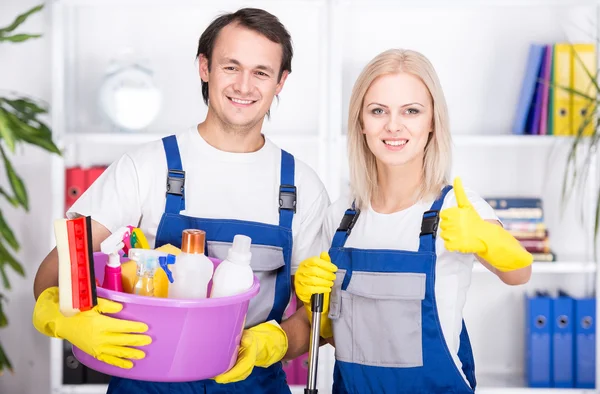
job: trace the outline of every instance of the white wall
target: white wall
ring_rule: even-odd
[[[296,136],[317,135],[322,129],[335,133],[344,129],[347,102],[352,83],[361,68],[378,51],[389,47],[406,46],[422,51],[432,59],[440,75],[450,107],[453,134],[508,133],[530,40],[553,41],[562,39],[562,28],[554,25],[563,12],[559,9],[544,11],[527,8],[471,9],[452,6],[452,18],[437,10],[429,25],[420,23],[425,19],[424,10],[410,10],[382,0],[371,10],[366,1],[354,1],[337,17],[344,20],[331,53],[342,53],[326,79],[319,65],[330,57],[320,52],[320,26],[301,22],[306,15],[323,17],[318,2],[292,2],[276,7],[274,1],[264,0],[258,4],[277,14],[290,29],[297,49],[294,61],[294,70],[272,120],[266,127],[273,137],[280,138],[283,129]],[[0,393],[46,393],[49,387],[49,343],[31,324],[33,275],[47,251],[51,233],[49,156],[36,149],[20,149],[14,160],[29,189],[31,210],[29,216],[0,201],[0,206],[21,241],[29,243],[19,255],[28,275],[25,279],[10,275],[14,287],[7,310],[11,322],[8,329],[0,331],[0,338],[14,364],[16,374],[0,377]],[[457,147],[455,154],[454,174],[462,176],[465,183],[483,195],[542,195],[548,214],[552,245],[562,260],[574,254],[579,258],[587,254],[585,232],[573,216],[561,221],[557,214],[560,179],[552,166],[547,166],[551,150],[543,147]],[[537,275],[527,287],[513,288],[501,285],[491,274],[475,274],[465,315],[475,349],[478,372],[521,372],[523,367],[522,292],[541,287],[565,287],[584,291],[582,276]],[[70,124],[73,131],[88,132],[103,123],[92,100],[94,87],[87,84],[99,79],[110,52],[107,48],[123,39],[143,49],[148,45],[144,39],[163,18],[148,6],[146,18],[138,18],[138,28],[129,30],[128,18],[114,19],[113,30],[106,34],[98,34],[112,9],[82,10],[75,51],[85,60],[72,69],[76,83],[72,88],[77,101]],[[46,38],[24,44],[0,46],[0,88],[16,89],[49,101],[51,92],[50,63],[49,11],[28,20],[26,31],[44,31]],[[184,105],[168,108],[169,118],[159,118],[151,131],[162,132],[187,125],[203,116],[204,106],[200,103],[193,59],[194,43],[178,40],[169,51],[170,57],[159,64],[157,77],[166,95]],[[317,168],[329,187],[346,181],[345,147],[326,165],[330,152],[315,153],[313,141],[281,141],[282,146]],[[190,15],[174,10],[169,11],[185,20],[168,33],[177,37],[196,36],[215,10],[204,2],[207,12]],[[0,0],[0,26],[9,23],[17,14],[37,3],[30,0]],[[77,152],[79,160],[95,161],[94,152],[105,158],[108,150],[89,145]],[[586,8],[576,8],[569,13],[575,19],[595,19],[595,15]],[[360,33],[376,27],[382,32],[375,41],[369,35]],[[323,89],[335,84],[338,79],[341,88],[323,93]],[[152,41],[164,46],[165,42],[155,32]],[[232,0],[233,5],[222,7],[229,9],[241,5]],[[397,15],[404,15],[403,23],[397,23]],[[572,205],[569,212],[578,213]],[[180,74],[168,74],[178,69]],[[335,173],[339,164],[341,174]]]
[[[29,193],[30,213],[14,209],[4,199],[0,200],[0,209],[23,247],[17,257],[24,267],[27,276],[23,279],[8,269],[12,290],[7,294],[9,301],[6,310],[9,320],[8,328],[0,330],[0,339],[13,364],[14,374],[5,373],[0,379],[0,393],[12,394],[48,392],[49,384],[49,340],[37,332],[31,322],[34,301],[32,286],[37,267],[47,253],[49,248],[51,216],[49,211],[50,185],[50,159],[48,154],[37,148],[19,147],[12,160],[17,171],[22,177]],[[50,63],[49,12],[43,11],[29,18],[21,32],[40,32],[44,34],[43,38],[19,44],[0,44],[0,91],[14,90],[49,101],[51,96]],[[17,15],[39,3],[35,0],[1,0],[0,5],[0,26],[8,25]],[[3,167],[1,170],[0,186],[7,187]]]

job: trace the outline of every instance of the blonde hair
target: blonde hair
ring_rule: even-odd
[[[365,96],[373,81],[380,76],[399,73],[410,73],[420,78],[427,88],[432,99],[433,107],[433,132],[429,134],[429,138],[425,148],[423,168],[423,180],[421,188],[418,193],[418,198],[428,198],[437,196],[443,187],[448,184],[449,174],[452,159],[451,142],[447,104],[437,75],[432,65],[426,57],[416,51],[399,49],[392,49],[384,52],[375,57],[363,70],[356,81],[352,91],[349,107],[348,132],[348,149],[350,176],[350,184],[353,196],[356,201],[357,208],[362,209],[370,203],[372,196],[377,193],[377,166],[375,157],[368,147],[363,131],[362,111]]]

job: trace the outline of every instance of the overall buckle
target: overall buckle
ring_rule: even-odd
[[[182,196],[184,191],[185,177],[185,171],[181,170],[169,170],[167,180],[167,194],[177,195]]]
[[[279,193],[279,213],[283,209],[292,211],[296,214],[296,210],[297,194],[296,196],[297,188],[292,185],[281,185]]]
[[[439,211],[435,210],[429,210],[424,213],[421,228],[420,236],[432,234],[435,239],[437,231],[439,220]],[[434,214],[431,216],[426,216],[429,214]]]
[[[346,212],[343,217],[337,230],[337,231],[341,231],[345,232],[349,235],[351,233],[352,229],[356,223],[360,214],[360,210],[356,209],[355,211],[354,209],[354,214]]]

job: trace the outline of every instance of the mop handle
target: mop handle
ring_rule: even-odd
[[[318,392],[316,381],[317,381],[318,363],[318,357],[320,338],[320,331],[321,313],[323,312],[324,294],[312,294],[311,299],[312,321],[311,330],[309,354],[308,377],[307,386],[304,391],[304,394],[317,394]]]

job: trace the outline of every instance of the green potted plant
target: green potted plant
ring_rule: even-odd
[[[597,79],[599,70],[590,70],[585,64],[571,43],[570,47],[574,61],[583,68],[589,80],[589,90],[581,91],[568,86],[554,85],[551,81],[547,81],[552,89],[562,89],[585,100],[585,115],[579,124],[573,124],[574,135],[567,140],[570,145],[563,179],[561,200],[564,206],[577,188],[585,186],[589,175],[590,166],[594,163],[592,159],[597,155],[600,138],[600,118],[598,112],[600,87]],[[596,193],[595,207],[593,215],[594,225],[593,239],[594,243],[594,258],[597,259],[597,238],[600,228],[600,188]],[[590,124],[593,124],[591,133],[583,134]],[[581,155],[583,149],[583,158]]]
[[[16,145],[20,143],[31,144],[53,153],[62,154],[52,140],[52,132],[43,119],[49,111],[47,105],[36,99],[14,92],[0,92],[0,141],[0,155],[10,188],[0,186],[0,198],[4,198],[15,208],[23,208],[25,212],[29,210],[28,196],[24,182],[16,172],[10,160],[8,151],[14,154]],[[6,297],[5,292],[11,288],[7,272],[8,267],[21,276],[26,276],[23,267],[16,259],[13,254],[19,251],[21,245],[0,210],[0,329],[8,326],[8,320],[3,308]],[[38,5],[15,18],[11,24],[0,29],[0,44],[20,43],[32,39],[41,37],[41,34],[33,34],[15,33],[15,31],[29,16],[42,10],[44,5]],[[12,365],[0,342],[0,376],[5,370],[12,371]]]

